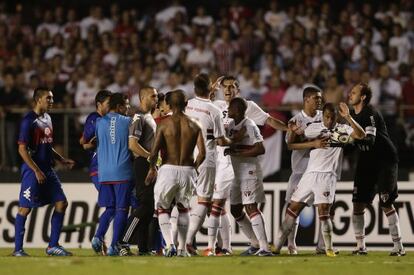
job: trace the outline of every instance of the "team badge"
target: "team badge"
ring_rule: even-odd
[[[323,194],[325,197],[329,197],[330,193],[328,190],[327,192],[323,192]]]
[[[49,127],[46,127],[44,130],[44,132],[46,136],[50,135],[51,131]]]
[[[251,191],[245,191],[243,192],[246,197],[250,196],[251,195]]]

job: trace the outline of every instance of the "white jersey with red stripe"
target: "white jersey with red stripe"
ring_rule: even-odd
[[[248,100],[247,101],[246,117],[252,120],[256,125],[261,126],[265,125],[266,121],[270,116],[270,115],[261,109],[254,101]],[[226,132],[226,136],[229,137],[229,132],[228,130],[229,126],[233,121],[233,119],[228,117],[228,103],[223,100],[217,100],[213,102],[219,109],[221,113],[223,120],[224,125]],[[224,151],[226,147],[218,146],[217,149],[217,161],[227,163],[231,162],[230,156],[224,156]]]
[[[257,143],[264,141],[259,129],[252,119],[245,117],[241,122],[236,125],[233,121],[229,126],[230,138],[234,131],[240,131],[244,127],[246,131],[245,135],[242,140],[234,144],[235,147],[241,149],[254,147],[253,146]],[[235,171],[241,166],[245,167],[250,164],[254,167],[260,167],[259,161],[258,157],[249,157],[231,156],[233,167]]]
[[[196,97],[189,100],[186,109],[185,113],[190,117],[196,120],[200,123],[202,127],[202,131],[206,147],[206,158],[203,164],[209,167],[216,167],[216,143],[215,139],[225,136],[225,132],[224,127],[222,116],[220,110],[208,99]]]

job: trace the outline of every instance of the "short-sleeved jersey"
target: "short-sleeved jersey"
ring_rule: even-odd
[[[156,123],[151,114],[149,113],[146,114],[138,112],[133,116],[132,123],[129,128],[129,137],[137,139],[139,144],[148,151],[152,151],[151,150],[154,140],[156,129]]]
[[[97,112],[91,112],[93,113],[89,114],[85,122],[82,136],[85,141],[85,142],[89,142],[95,137],[96,133],[96,122],[98,118],[101,118],[101,115]],[[95,150],[91,150],[88,152],[90,157],[90,159],[89,172],[91,176],[96,174],[98,170],[98,160],[96,152],[96,148]]]
[[[245,127],[246,131],[244,138],[240,141],[234,144],[235,147],[241,149],[245,148],[249,148],[253,146],[257,143],[263,142],[263,138],[258,127],[254,122],[254,121],[246,117],[239,124],[235,125],[234,120],[229,126],[230,138],[234,131],[238,131]],[[231,156],[232,163],[235,167],[240,164],[243,163],[258,165],[259,161],[257,157],[247,157]]]
[[[291,162],[292,172],[302,174],[304,173],[308,165],[310,149],[304,149],[302,150],[293,150],[291,156]],[[322,111],[318,110],[314,117],[308,116],[303,110],[292,117],[289,122],[295,122],[299,126],[301,130],[305,130],[310,123],[317,123],[322,121]],[[286,136],[286,142],[288,137]]]
[[[48,170],[52,168],[53,156],[53,130],[52,121],[50,115],[45,112],[41,117],[33,111],[31,111],[24,116],[21,123],[18,141],[18,144],[22,145],[26,145],[29,153],[34,162],[38,165],[40,169],[44,170]],[[22,169],[29,168],[25,162],[22,166]]]
[[[248,100],[247,102],[246,117],[250,118],[256,125],[261,126],[265,125],[266,121],[270,115],[261,109],[254,101]],[[226,136],[230,137],[228,130],[229,126],[233,121],[233,119],[228,117],[228,105],[226,101],[222,100],[217,100],[213,102],[219,109],[222,115],[224,125],[226,132]],[[224,156],[225,147],[221,146],[217,146],[217,153],[218,161],[223,162],[230,162],[231,160],[229,156]]]
[[[128,147],[129,127],[131,120],[131,118],[112,112],[111,112],[96,121],[97,151],[98,159],[99,183],[121,183],[130,181],[132,178],[132,169],[131,156]]]
[[[322,148],[312,149],[310,152],[310,156],[306,171],[307,172],[315,172],[332,173],[336,175],[339,180],[342,168],[343,147],[329,147],[327,148]],[[336,124],[334,128],[330,130],[322,122],[310,124],[305,130],[305,136],[310,139],[313,139],[319,137],[333,137],[335,132],[338,132],[349,136],[353,133],[353,128],[346,124]]]
[[[210,100],[197,97],[189,100],[186,109],[185,113],[190,117],[198,121],[202,126],[202,132],[204,139],[206,147],[206,157],[203,165],[206,165],[208,167],[215,167],[216,163],[216,143],[215,139],[225,136],[224,126],[221,112]]]
[[[398,154],[396,149],[388,134],[385,122],[381,114],[371,105],[368,105],[363,107],[360,113],[355,114],[354,110],[351,111],[351,115],[354,119],[365,131],[367,135],[367,138],[375,138],[375,141],[372,145],[364,141],[355,141],[360,150],[359,157],[361,161],[368,161],[372,163],[383,162],[391,162],[393,163],[398,162]]]

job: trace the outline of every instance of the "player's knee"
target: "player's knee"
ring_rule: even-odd
[[[185,213],[189,212],[189,208],[185,207],[180,203],[177,204],[177,209],[179,213]]]
[[[31,208],[19,207],[18,212],[18,214],[25,217],[29,215],[31,211]]]
[[[360,213],[365,211],[366,205],[365,203],[353,203],[353,213],[355,214]]]
[[[236,219],[241,217],[243,213],[243,206],[241,205],[231,205],[231,210],[230,208],[232,216]]]
[[[114,216],[115,214],[115,208],[113,207],[106,207],[105,212],[109,215]]]
[[[66,201],[58,201],[60,202],[56,202],[55,206],[55,210],[58,212],[63,213],[65,212],[68,206],[68,202]]]
[[[258,212],[257,204],[247,204],[249,205],[245,205],[245,207],[246,211],[249,216],[253,214],[254,213]]]

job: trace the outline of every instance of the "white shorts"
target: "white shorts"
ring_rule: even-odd
[[[161,208],[165,209],[169,209],[173,200],[187,208],[189,207],[189,202],[191,198],[193,191],[193,187],[196,180],[196,172],[194,168],[190,166],[181,166],[171,165],[165,164],[167,165],[162,165],[158,172],[157,180],[154,187],[154,191],[155,209]]]
[[[204,166],[203,165],[198,168],[198,173],[197,180],[195,184],[196,195],[200,197],[212,199],[214,188],[214,184],[216,172],[216,167],[212,167]]]
[[[213,199],[226,199],[230,198],[230,194],[231,186],[235,178],[233,168],[231,162],[218,162],[216,168],[216,173],[214,187]]]
[[[306,172],[302,177],[295,192],[294,192],[292,196],[291,201],[307,203],[309,199],[314,199],[314,204],[332,204],[334,200],[336,187],[337,178],[335,174],[331,173],[311,172]]]
[[[249,204],[258,203],[265,203],[265,195],[263,185],[263,179],[260,167],[252,168],[251,164],[247,165],[249,166],[240,165],[237,170],[235,168],[235,179],[231,187],[230,199],[231,205],[241,204],[245,205]]]
[[[303,176],[303,173],[292,173],[289,179],[286,192],[286,196],[285,200],[288,204],[290,202],[293,194],[297,189],[298,185],[300,181]],[[308,206],[314,205],[313,204],[314,202],[313,197],[310,197],[306,202]]]

